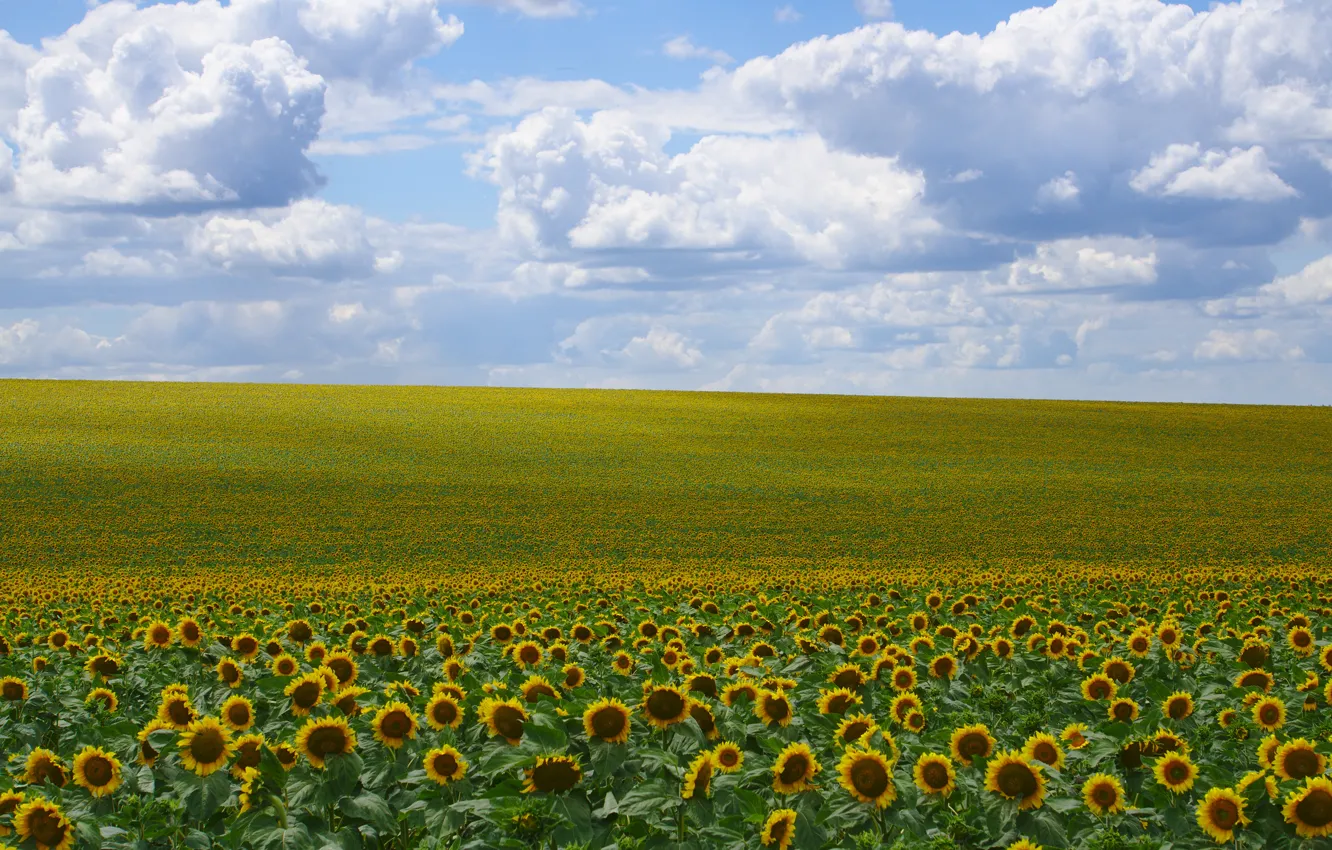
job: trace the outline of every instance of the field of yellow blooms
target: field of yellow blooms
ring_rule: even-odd
[[[1317,410],[819,398],[300,387],[165,387],[0,382],[0,838],[0,846],[34,850],[372,850],[520,848],[847,848],[1146,850],[1167,847],[1317,848],[1332,845],[1332,595],[1328,567],[1331,418]]]

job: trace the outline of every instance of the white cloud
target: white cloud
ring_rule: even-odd
[[[576,0],[460,0],[465,2],[492,7],[503,10],[516,12],[530,17],[545,18],[571,17],[579,14],[582,10],[582,5]]]
[[[10,126],[26,99],[25,77],[27,68],[38,58],[40,52],[29,46],[15,41],[9,33],[0,28],[0,133]]]
[[[12,151],[4,142],[0,140],[0,195],[12,192],[14,185],[14,173]]]
[[[688,339],[678,332],[655,326],[645,334],[633,337],[624,347],[621,352],[630,363],[650,367],[658,365],[667,365],[683,368],[691,368],[700,364],[704,359],[701,351],[692,345]]]
[[[1038,245],[1033,255],[1015,260],[1009,267],[1007,279],[988,288],[993,292],[1066,291],[1070,290],[1141,286],[1155,283],[1158,278],[1158,256],[1151,241],[1120,238],[1062,240]]]
[[[380,261],[367,237],[365,216],[356,208],[313,199],[296,202],[283,211],[261,213],[257,219],[216,214],[194,230],[189,239],[189,247],[195,255],[229,270],[265,270],[277,275],[322,278],[366,277],[372,274]]]
[[[1076,204],[1080,193],[1076,175],[1073,171],[1069,171],[1060,176],[1053,178],[1039,187],[1036,196],[1037,204],[1042,207],[1061,206],[1068,206]]]
[[[793,5],[788,3],[776,9],[774,13],[774,20],[779,23],[792,23],[797,22],[802,19],[802,15]]]
[[[873,20],[890,19],[893,15],[893,5],[892,0],[854,0],[856,9],[863,17]]]
[[[1163,152],[1153,156],[1147,166],[1133,175],[1129,185],[1138,193],[1225,200],[1274,201],[1299,194],[1271,170],[1265,151],[1260,145],[1247,149],[1233,148],[1228,152],[1216,149],[1202,152],[1199,143],[1187,144],[1172,144]]]
[[[1312,315],[1311,308],[1332,307],[1332,253],[1309,263],[1297,273],[1280,277],[1260,287],[1252,295],[1239,295],[1210,300],[1204,306],[1205,312],[1211,315],[1253,316],[1292,312]]]
[[[154,275],[159,272],[159,267],[146,257],[123,254],[114,247],[103,247],[85,254],[81,266],[73,272],[79,275],[105,277],[129,277]]]
[[[689,35],[681,35],[667,41],[663,47],[663,54],[671,58],[683,60],[696,59],[705,59],[719,65],[731,65],[735,60],[726,52],[694,44]]]
[[[1275,331],[1261,328],[1253,330],[1238,330],[1234,331],[1212,330],[1194,349],[1194,358],[1201,360],[1239,360],[1243,361],[1266,360],[1294,360],[1304,358],[1304,353],[1300,347],[1286,345]]]

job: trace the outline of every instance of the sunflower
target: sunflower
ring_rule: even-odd
[[[544,653],[541,645],[533,641],[521,641],[512,645],[509,655],[521,671],[542,663]]]
[[[1298,836],[1302,838],[1312,838],[1332,835],[1332,781],[1325,777],[1306,777],[1304,787],[1291,792],[1282,811],[1286,822],[1294,825]]]
[[[913,690],[917,684],[917,675],[914,669],[906,667],[894,667],[891,676],[892,687],[899,692],[904,692]]]
[[[362,711],[357,699],[370,692],[366,689],[355,685],[338,690],[330,699],[331,704],[348,717],[356,716]]]
[[[139,765],[152,766],[158,757],[158,753],[149,742],[149,737],[153,732],[174,728],[169,724],[157,718],[153,718],[137,735],[138,747],[137,761]]]
[[[248,734],[238,737],[235,741],[236,758],[232,765],[231,772],[237,779],[242,779],[246,770],[258,767],[262,759],[262,753],[266,742],[263,734]]]
[[[827,680],[837,688],[846,688],[850,690],[858,690],[866,683],[866,675],[860,667],[852,663],[847,663],[839,666],[830,674]]]
[[[91,690],[85,699],[85,704],[90,706],[99,705],[107,712],[114,713],[119,708],[119,699],[111,689],[99,687]]]
[[[1283,701],[1275,697],[1264,697],[1253,704],[1252,711],[1254,721],[1265,731],[1273,731],[1284,724],[1286,717],[1286,709]]]
[[[219,661],[215,668],[218,680],[226,683],[229,687],[234,689],[239,687],[243,680],[243,672],[241,668],[234,660],[228,659],[224,659]]]
[[[351,654],[342,650],[337,650],[327,654],[322,664],[332,670],[338,681],[339,688],[344,688],[354,684],[359,676],[359,664]]]
[[[181,763],[184,767],[200,776],[207,776],[223,767],[234,752],[234,744],[231,738],[231,732],[216,719],[212,717],[205,716],[191,723],[178,739]]]
[[[292,656],[284,652],[273,658],[270,664],[270,668],[274,675],[284,677],[294,676],[299,670],[299,665],[296,659]]]
[[[896,789],[892,777],[893,763],[876,751],[867,749],[863,750],[850,746],[844,753],[838,764],[839,784],[860,802],[873,804],[878,808],[885,808],[896,800]]]
[[[27,684],[22,679],[12,676],[6,676],[0,680],[0,697],[9,702],[18,702],[27,700],[29,693]]]
[[[41,797],[35,797],[16,807],[13,816],[13,826],[21,840],[33,840],[38,850],[70,850],[73,844],[74,828],[59,806]]]
[[[862,702],[860,696],[845,688],[823,689],[817,704],[821,714],[844,714],[850,708]]]
[[[1007,799],[1018,801],[1019,811],[1042,807],[1044,795],[1044,779],[1040,763],[1034,766],[1025,760],[1021,751],[1001,752],[988,766],[986,774],[986,789]]]
[[[1085,678],[1081,685],[1081,691],[1085,700],[1094,701],[1113,699],[1117,693],[1117,686],[1114,680],[1101,672]]]
[[[238,695],[233,695],[224,701],[219,712],[222,722],[230,729],[237,732],[242,732],[250,728],[254,722],[254,706],[248,698]]]
[[[685,774],[682,798],[686,800],[693,799],[697,797],[709,797],[711,793],[711,782],[713,774],[717,767],[713,754],[708,751],[702,751],[691,762]]]
[[[246,662],[251,661],[260,651],[261,647],[258,640],[251,634],[246,633],[234,637],[231,643],[231,649]]]
[[[752,702],[758,698],[759,689],[750,681],[741,681],[726,686],[722,691],[720,699],[723,704],[729,707],[734,706],[736,702],[742,699]]]
[[[764,847],[776,846],[778,850],[788,850],[794,837],[797,818],[797,813],[791,809],[780,809],[772,812],[766,820],[762,829],[760,837],[761,842]]]
[[[1085,724],[1077,723],[1072,723],[1065,727],[1060,736],[1063,741],[1067,743],[1070,749],[1080,749],[1088,744],[1085,735],[1089,728]]]
[[[836,729],[836,739],[839,744],[846,745],[852,744],[864,737],[869,735],[878,729],[877,723],[871,715],[863,713],[859,713],[845,716]]]
[[[1121,685],[1126,684],[1132,680],[1136,671],[1132,664],[1121,657],[1115,656],[1103,661],[1101,672]]]
[[[478,709],[478,720],[486,726],[490,735],[503,737],[512,745],[519,745],[524,733],[524,725],[528,718],[528,714],[520,701],[515,699],[501,701],[488,697],[483,699]]]
[[[313,708],[320,703],[326,686],[326,681],[323,675],[318,671],[312,671],[293,679],[284,690],[284,694],[290,698],[290,708],[293,715],[299,717],[308,716]]]
[[[310,718],[297,733],[296,749],[305,756],[315,768],[324,768],[328,757],[348,754],[353,751],[357,743],[356,734],[343,719],[331,717],[329,718]]]
[[[167,623],[160,621],[155,621],[146,628],[143,640],[145,649],[149,650],[158,649],[165,649],[171,645],[174,635],[172,628]]]
[[[203,632],[198,622],[192,618],[186,617],[179,621],[176,628],[176,633],[182,645],[188,648],[193,648],[199,645],[203,637]]]
[[[269,748],[284,770],[288,771],[294,768],[299,758],[299,753],[294,747],[286,743],[280,743]]]
[[[918,696],[913,692],[903,692],[893,698],[889,710],[895,721],[899,723],[904,723],[907,716],[914,711],[919,711],[923,710],[923,704]]]
[[[1209,790],[1199,805],[1197,811],[1197,821],[1202,830],[1214,839],[1217,844],[1224,844],[1233,838],[1233,830],[1250,822],[1244,813],[1245,799],[1231,789],[1217,787]]]
[[[956,729],[951,737],[950,748],[953,760],[968,766],[972,766],[974,758],[988,758],[993,752],[995,742],[988,729],[984,724],[976,724]]]
[[[714,740],[720,736],[720,732],[717,728],[715,718],[710,708],[700,700],[689,698],[689,714],[708,740]]]
[[[911,731],[918,733],[924,729],[926,723],[924,714],[916,710],[909,712],[903,722],[904,726]]]
[[[1082,797],[1086,806],[1094,815],[1099,816],[1125,811],[1125,794],[1124,789],[1118,778],[1105,773],[1099,773],[1091,776],[1082,785]]]
[[[91,656],[85,664],[85,669],[94,681],[105,681],[118,675],[120,670],[120,661],[112,656],[104,653],[100,653]]]
[[[913,769],[913,777],[915,784],[924,794],[931,795],[937,794],[945,797],[951,794],[955,787],[956,774],[952,761],[947,755],[935,753],[925,753],[920,756]]]
[[[463,720],[464,712],[457,702],[451,695],[437,692],[426,705],[425,714],[426,719],[431,728],[438,731],[448,728],[457,729]]]
[[[688,700],[678,687],[667,685],[657,685],[646,689],[642,703],[642,711],[651,724],[663,730],[688,718]],[[790,705],[786,702],[787,718],[789,723]],[[774,713],[778,708],[774,707]]]
[[[1166,699],[1162,706],[1162,713],[1171,720],[1181,720],[1190,716],[1194,710],[1194,703],[1191,695],[1186,692],[1175,692]]]
[[[1300,738],[1289,741],[1277,748],[1268,763],[1282,779],[1299,780],[1322,775],[1327,769],[1327,759],[1314,749],[1314,744],[1306,739]]]
[[[774,791],[781,794],[793,794],[808,790],[810,781],[821,769],[809,746],[804,743],[791,743],[786,746],[778,756],[772,768]]]
[[[120,762],[113,754],[100,748],[87,746],[75,758],[72,768],[75,783],[86,789],[96,798],[112,794],[122,783]]]
[[[424,767],[427,777],[439,785],[445,785],[450,782],[460,780],[465,774],[469,764],[459,751],[452,746],[444,745],[427,752],[423,760]]]
[[[1185,753],[1170,753],[1156,760],[1153,772],[1159,784],[1177,795],[1191,789],[1198,774],[1198,768]]]
[[[67,781],[66,771],[62,760],[53,752],[44,748],[39,747],[33,749],[26,758],[23,779],[24,783],[31,785],[47,783],[57,787],[64,787]]]
[[[391,701],[382,706],[376,713],[372,722],[374,738],[384,745],[392,749],[400,748],[406,740],[415,738],[418,723],[410,708],[405,702]]]
[[[524,772],[526,777],[523,792],[528,793],[538,792],[555,794],[567,792],[576,786],[582,779],[582,769],[576,756],[556,755],[558,756],[539,756],[535,765]]]
[[[785,727],[790,724],[793,714],[791,703],[784,691],[761,690],[754,704],[753,711],[756,717],[769,726],[776,726]]]
[[[1270,692],[1275,682],[1272,674],[1260,669],[1247,671],[1236,676],[1233,683],[1238,688],[1259,688],[1265,693]]]
[[[722,742],[714,747],[712,751],[714,761],[717,769],[724,773],[733,773],[739,771],[743,765],[744,759],[744,753],[738,746],[730,742]]]
[[[607,743],[620,744],[627,742],[630,730],[630,710],[628,706],[616,699],[603,699],[589,705],[583,715],[583,723],[585,731],[589,738],[597,738]]]
[[[19,804],[24,801],[24,795],[11,791],[0,792],[0,818],[9,818],[14,812]],[[12,831],[8,826],[0,825],[0,836],[8,836]]]
[[[1301,657],[1307,657],[1315,651],[1315,647],[1313,634],[1308,628],[1301,626],[1290,629],[1287,635],[1287,643],[1294,652]]]
[[[196,720],[197,716],[189,696],[182,690],[165,691],[157,714],[157,718],[171,727],[179,731],[185,730]]]
[[[1022,751],[1025,757],[1029,760],[1039,761],[1058,770],[1062,770],[1065,762],[1065,754],[1055,738],[1047,733],[1042,732],[1031,735],[1025,743]]]

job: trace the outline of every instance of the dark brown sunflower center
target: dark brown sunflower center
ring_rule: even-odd
[[[28,815],[27,822],[28,830],[31,836],[37,843],[51,847],[57,846],[65,840],[68,828],[67,824],[63,822],[60,815],[43,809],[37,809]]]
[[[1287,774],[1296,780],[1319,775],[1322,771],[1319,757],[1313,750],[1301,748],[1286,753],[1283,759],[1283,766]]]
[[[566,760],[554,760],[545,762],[533,769],[532,784],[539,791],[550,793],[559,793],[567,791],[573,788],[581,777],[581,772],[573,763]]]
[[[1110,695],[1110,687],[1108,683],[1102,680],[1095,680],[1089,688],[1089,693],[1095,699],[1103,699]]]
[[[655,718],[661,720],[669,720],[679,717],[684,709],[684,701],[678,693],[670,690],[657,690],[647,699],[647,707],[650,714]]]
[[[1025,798],[1035,793],[1038,788],[1037,779],[1031,768],[1026,765],[1017,763],[1009,763],[999,769],[996,779],[996,784],[1002,793],[1011,798]]]
[[[453,776],[457,769],[458,765],[456,759],[452,754],[446,753],[436,754],[432,762],[432,766],[436,773],[444,777],[449,778]]]
[[[1256,646],[1252,646],[1245,649],[1241,652],[1240,659],[1247,665],[1255,668],[1263,666],[1266,662],[1268,658],[1268,653],[1266,647]]]
[[[12,701],[22,700],[23,696],[23,685],[16,682],[4,682],[2,693],[5,700]]]
[[[1114,715],[1117,720],[1126,721],[1132,719],[1133,707],[1130,703],[1119,703],[1114,706]]]
[[[1181,783],[1189,779],[1190,773],[1188,766],[1181,762],[1173,762],[1166,767],[1165,775],[1169,782],[1173,784]]]
[[[1111,663],[1105,670],[1105,674],[1116,681],[1122,684],[1126,683],[1129,679],[1129,673],[1127,665],[1120,663]]]
[[[181,630],[182,635],[185,640],[191,642],[197,642],[201,636],[199,626],[192,622],[188,622],[182,625]]]
[[[378,656],[386,656],[391,654],[393,649],[392,643],[387,640],[381,639],[374,641],[371,645],[371,651]]]
[[[223,667],[221,671],[223,680],[229,684],[237,681],[240,677],[240,669],[233,665],[229,664]]]
[[[965,735],[961,738],[958,745],[958,749],[961,754],[966,757],[984,756],[988,752],[989,746],[987,738],[983,734],[973,732]]]
[[[94,756],[86,761],[83,766],[85,777],[89,783],[95,787],[103,787],[113,779],[114,769],[112,763],[107,759],[101,756]]]
[[[716,697],[716,680],[709,676],[696,676],[690,683],[689,690],[693,692],[702,693],[711,697]]]
[[[603,738],[613,738],[621,734],[625,725],[625,718],[623,713],[619,708],[612,706],[607,706],[594,713],[592,719],[592,726],[597,736]]]
[[[1265,724],[1274,724],[1280,717],[1279,709],[1274,705],[1269,704],[1263,706],[1260,710],[1260,717]]]
[[[115,660],[105,656],[101,656],[94,660],[93,665],[94,670],[99,674],[103,676],[111,676],[118,672],[118,665]]]
[[[710,711],[705,706],[699,705],[691,706],[690,713],[691,717],[697,722],[701,730],[707,735],[711,735],[715,728],[715,721]]]
[[[710,762],[704,762],[699,768],[695,776],[694,789],[696,795],[706,794],[708,789],[712,773],[712,767]]]
[[[241,726],[247,725],[250,721],[250,711],[248,706],[243,703],[238,703],[228,707],[228,718],[234,725]]]
[[[493,720],[495,727],[501,735],[508,739],[515,740],[522,737],[524,729],[524,722],[522,714],[516,709],[511,706],[504,705],[498,707],[493,714]]]
[[[738,753],[732,750],[727,749],[718,753],[717,758],[719,763],[724,767],[734,767],[738,762]]]
[[[240,746],[236,765],[241,768],[248,767],[255,767],[259,765],[261,758],[261,751],[257,742],[252,741],[248,741]]]
[[[191,756],[200,764],[211,764],[217,761],[225,751],[226,742],[222,734],[214,729],[205,729],[194,735],[191,740],[189,747]]]
[[[343,730],[335,726],[324,726],[316,729],[310,734],[307,744],[309,751],[314,755],[321,758],[328,755],[342,753],[346,747],[347,739]]]
[[[1211,810],[1213,822],[1224,828],[1229,828],[1229,826],[1237,822],[1239,812],[1237,806],[1233,801],[1226,799],[1222,799],[1214,802]]]
[[[541,696],[549,696],[555,698],[556,694],[552,687],[543,683],[534,683],[526,687],[524,696],[527,702],[532,703],[536,703]]]
[[[284,747],[275,750],[275,754],[281,764],[286,765],[291,765],[295,763],[297,755],[294,751]]]
[[[856,689],[861,685],[861,677],[859,671],[853,670],[839,672],[832,682],[839,688]]]
[[[843,732],[843,739],[849,742],[858,740],[868,730],[869,724],[864,721],[854,721],[845,728]]]
[[[152,632],[152,642],[159,644],[165,644],[170,642],[171,633],[168,628],[159,626],[154,628]]]
[[[385,737],[399,739],[403,738],[411,731],[412,725],[411,718],[404,712],[400,710],[393,710],[386,714],[381,721],[380,728]]]
[[[790,713],[790,708],[786,700],[774,697],[769,697],[764,699],[764,714],[772,720],[777,721],[787,718]],[[838,711],[837,707],[830,710]]]
[[[318,682],[308,681],[302,683],[295,688],[292,695],[293,704],[303,709],[307,709],[315,705],[318,701],[322,690]]]
[[[1171,701],[1168,705],[1167,712],[1169,717],[1173,719],[1181,719],[1187,716],[1189,707],[1188,703],[1182,699],[1177,699]]]
[[[236,651],[243,656],[248,656],[257,652],[258,648],[257,641],[251,638],[243,638],[236,643]]]
[[[289,637],[294,641],[301,643],[309,640],[313,635],[312,630],[309,624],[302,622],[295,622],[289,628]]]
[[[945,788],[949,782],[948,772],[946,766],[938,762],[929,762],[922,769],[922,777],[927,785],[931,788],[936,790]]]
[[[440,701],[433,706],[432,711],[432,717],[436,723],[443,725],[451,725],[457,718],[458,712],[457,708],[452,702],[444,701]]]
[[[173,724],[177,726],[188,726],[194,719],[194,714],[193,710],[185,700],[173,700],[168,703],[167,713]]]
[[[801,754],[796,754],[788,757],[782,766],[780,777],[781,781],[786,784],[793,784],[803,779],[808,771],[809,763],[805,756]]]
[[[278,663],[278,673],[283,676],[290,675],[295,672],[295,664],[292,660],[283,658]]]
[[[1117,790],[1113,786],[1108,783],[1101,783],[1094,787],[1092,793],[1092,798],[1097,804],[1103,808],[1108,808],[1112,806],[1117,802],[1118,796]]]
[[[1295,812],[1299,819],[1310,826],[1322,827],[1332,823],[1332,794],[1320,788],[1307,793],[1296,805]]]
[[[43,759],[37,763],[32,772],[35,779],[35,784],[41,784],[47,782],[58,787],[63,787],[66,782],[66,776],[63,767],[48,759]]]
[[[339,657],[328,660],[327,664],[341,683],[345,683],[351,678],[353,671],[352,665],[349,659]]]

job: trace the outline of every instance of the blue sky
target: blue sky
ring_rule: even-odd
[[[258,0],[167,3],[0,2],[0,376],[584,386],[1297,403],[1332,403],[1332,58],[1332,26],[1316,1],[1166,4],[1151,0],[1069,0],[1038,6],[969,0],[824,0],[818,3],[556,0]]]

